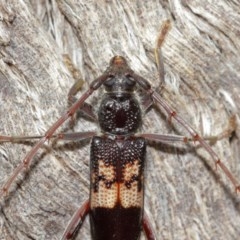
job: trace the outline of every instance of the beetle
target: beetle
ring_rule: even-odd
[[[153,229],[143,208],[144,186],[144,167],[147,141],[173,141],[188,142],[189,140],[198,141],[210,154],[216,165],[220,167],[234,185],[236,191],[240,191],[240,186],[229,170],[220,160],[217,155],[203,138],[182,118],[169,105],[151,86],[146,79],[135,73],[129,66],[125,58],[121,56],[116,56],[111,59],[109,66],[100,77],[91,82],[89,88],[78,100],[74,101],[74,96],[78,90],[78,86],[74,85],[69,92],[69,98],[70,102],[74,102],[71,107],[55,122],[45,134],[34,146],[24,159],[13,172],[1,189],[0,196],[6,194],[15,178],[26,168],[27,168],[40,147],[51,138],[77,140],[92,138],[90,150],[90,199],[85,202],[76,212],[63,234],[62,239],[70,239],[74,237],[88,213],[90,217],[92,240],[138,240],[142,228],[147,238],[149,240],[157,239]],[[169,116],[169,121],[174,119],[188,131],[191,137],[146,133],[138,133],[142,120],[142,112],[146,111],[153,103],[157,103],[166,111]],[[66,120],[74,116],[79,109],[87,115],[98,120],[101,131],[101,136],[94,132],[65,133],[55,134],[55,132]],[[163,81],[164,75],[161,57],[161,46],[170,27],[170,21],[164,22],[164,24],[159,36],[157,46],[155,50],[156,59],[160,77]],[[99,110],[96,118],[91,106],[85,102],[99,87],[103,87],[105,91],[100,104]],[[135,96],[135,90],[137,84],[144,92],[144,97],[141,103]],[[16,138],[4,136],[0,136],[1,141],[14,141]]]

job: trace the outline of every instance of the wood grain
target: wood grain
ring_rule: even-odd
[[[238,1],[210,0],[172,1],[75,1],[71,0],[35,1],[1,0],[0,5],[0,134],[27,135],[43,134],[59,117],[67,108],[67,93],[77,77],[85,80],[83,89],[87,89],[89,83],[103,72],[113,55],[122,55],[127,58],[133,70],[148,79],[171,105],[203,136],[219,136],[219,140],[212,147],[240,181],[239,103],[240,99],[240,5]],[[207,239],[232,240],[238,239],[240,232],[240,197],[235,193],[232,185],[220,171],[215,171],[215,166],[209,155],[197,143],[189,145],[172,143],[167,144],[153,144],[148,148],[147,165],[145,172],[146,185],[145,190],[145,208],[152,222],[157,235],[157,240]],[[26,174],[20,177],[11,188],[8,196],[0,200],[0,240],[19,239],[59,239],[72,214],[88,197],[89,175],[89,141],[77,143],[63,142],[46,144],[38,153]],[[33,144],[29,142],[25,144],[0,143],[0,185],[2,185],[13,169],[22,160]],[[182,127],[174,123],[168,124],[165,112],[155,106],[144,118],[142,132],[156,133],[187,134]],[[172,29],[163,46],[165,73],[165,85],[161,90],[154,58],[154,48],[161,24],[166,19],[172,20]],[[79,119],[73,131],[99,129],[95,123]],[[77,239],[91,239],[88,219],[81,229]],[[73,74],[64,60],[67,54],[78,71]],[[96,93],[89,101],[96,106],[102,93]],[[71,131],[67,123],[58,131]],[[228,134],[220,135],[229,129]]]

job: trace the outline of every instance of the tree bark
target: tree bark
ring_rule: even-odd
[[[188,1],[171,0],[167,1],[73,1],[69,0],[35,1],[1,0],[0,5],[1,20],[0,25],[0,135],[44,135],[45,131],[67,110],[67,93],[77,79],[84,79],[84,84],[81,93],[88,88],[90,82],[103,73],[112,57],[117,54],[126,57],[132,69],[147,79],[171,106],[195,129],[204,137],[213,136],[218,140],[209,144],[240,182],[239,136],[240,68],[240,5],[239,1],[202,1],[198,0]],[[238,239],[240,235],[240,199],[231,183],[221,171],[215,171],[215,163],[208,154],[197,142],[192,144],[176,143],[161,144],[151,143],[148,149],[145,173],[145,208],[156,232],[157,239],[207,239],[229,240]],[[49,141],[39,152],[26,172],[13,183],[7,196],[0,200],[0,238],[5,240],[14,239],[59,239],[72,215],[89,195],[89,141],[70,143],[63,142],[53,143]],[[22,144],[0,143],[0,187],[3,183],[32,147],[34,140]],[[169,125],[167,114],[160,107],[154,106],[144,117],[141,132],[165,134],[189,134],[173,120]],[[154,57],[154,48],[162,22],[169,18],[173,26],[162,48],[165,70],[165,81],[161,89]],[[74,132],[98,129],[98,125],[85,119],[77,119]],[[77,239],[91,239],[88,219],[78,233]],[[101,95],[100,91],[88,100],[97,109]],[[57,132],[72,131],[67,122]]]

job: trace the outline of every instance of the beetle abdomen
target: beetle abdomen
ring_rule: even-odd
[[[131,137],[130,139],[122,141],[118,140],[114,140],[104,137],[94,137],[91,146],[91,184],[90,217],[92,228],[92,236],[94,240],[138,240],[141,228],[143,197],[143,170],[145,158],[146,146],[145,140],[142,138]]]

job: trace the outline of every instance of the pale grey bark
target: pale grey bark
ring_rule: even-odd
[[[60,1],[36,1],[0,0],[0,7],[0,134],[28,135],[43,134],[67,108],[67,93],[74,81],[74,77],[65,64],[63,55],[67,54],[80,72],[81,76],[85,81],[84,90],[88,87],[89,82],[101,74],[108,64],[111,57],[115,55],[124,55],[134,70],[149,80],[158,92],[160,87],[153,52],[156,39],[162,23],[165,19],[171,19],[173,26],[163,48],[166,82],[162,93],[165,99],[198,131],[205,136],[220,136],[227,128],[231,133],[213,144],[213,148],[235,176],[240,180],[239,137],[240,67],[240,5],[239,1],[210,0],[206,1],[195,0],[191,1],[172,0],[168,1]],[[146,181],[145,208],[151,220],[158,239],[180,240],[185,239],[206,239],[229,240],[238,239],[240,232],[240,200],[233,187],[220,170],[216,172],[214,164],[210,157],[198,144],[188,145],[172,143],[167,145],[155,144],[148,148],[147,163],[145,173]],[[61,142],[53,146],[50,144],[41,149],[31,165],[27,174],[11,186],[9,195],[0,201],[0,238],[5,240],[14,239],[59,239],[72,214],[88,197],[89,175],[89,142],[82,142],[73,144]],[[32,144],[9,144],[0,144],[0,181],[1,185],[31,148]],[[143,132],[180,134],[185,135],[185,131],[173,121],[172,125],[168,124],[164,111],[154,108],[144,118]],[[80,119],[73,130],[97,129],[97,125]],[[77,239],[91,239],[88,220],[81,229]],[[95,104],[101,95],[97,94],[88,101]],[[59,131],[69,129],[67,123]]]

